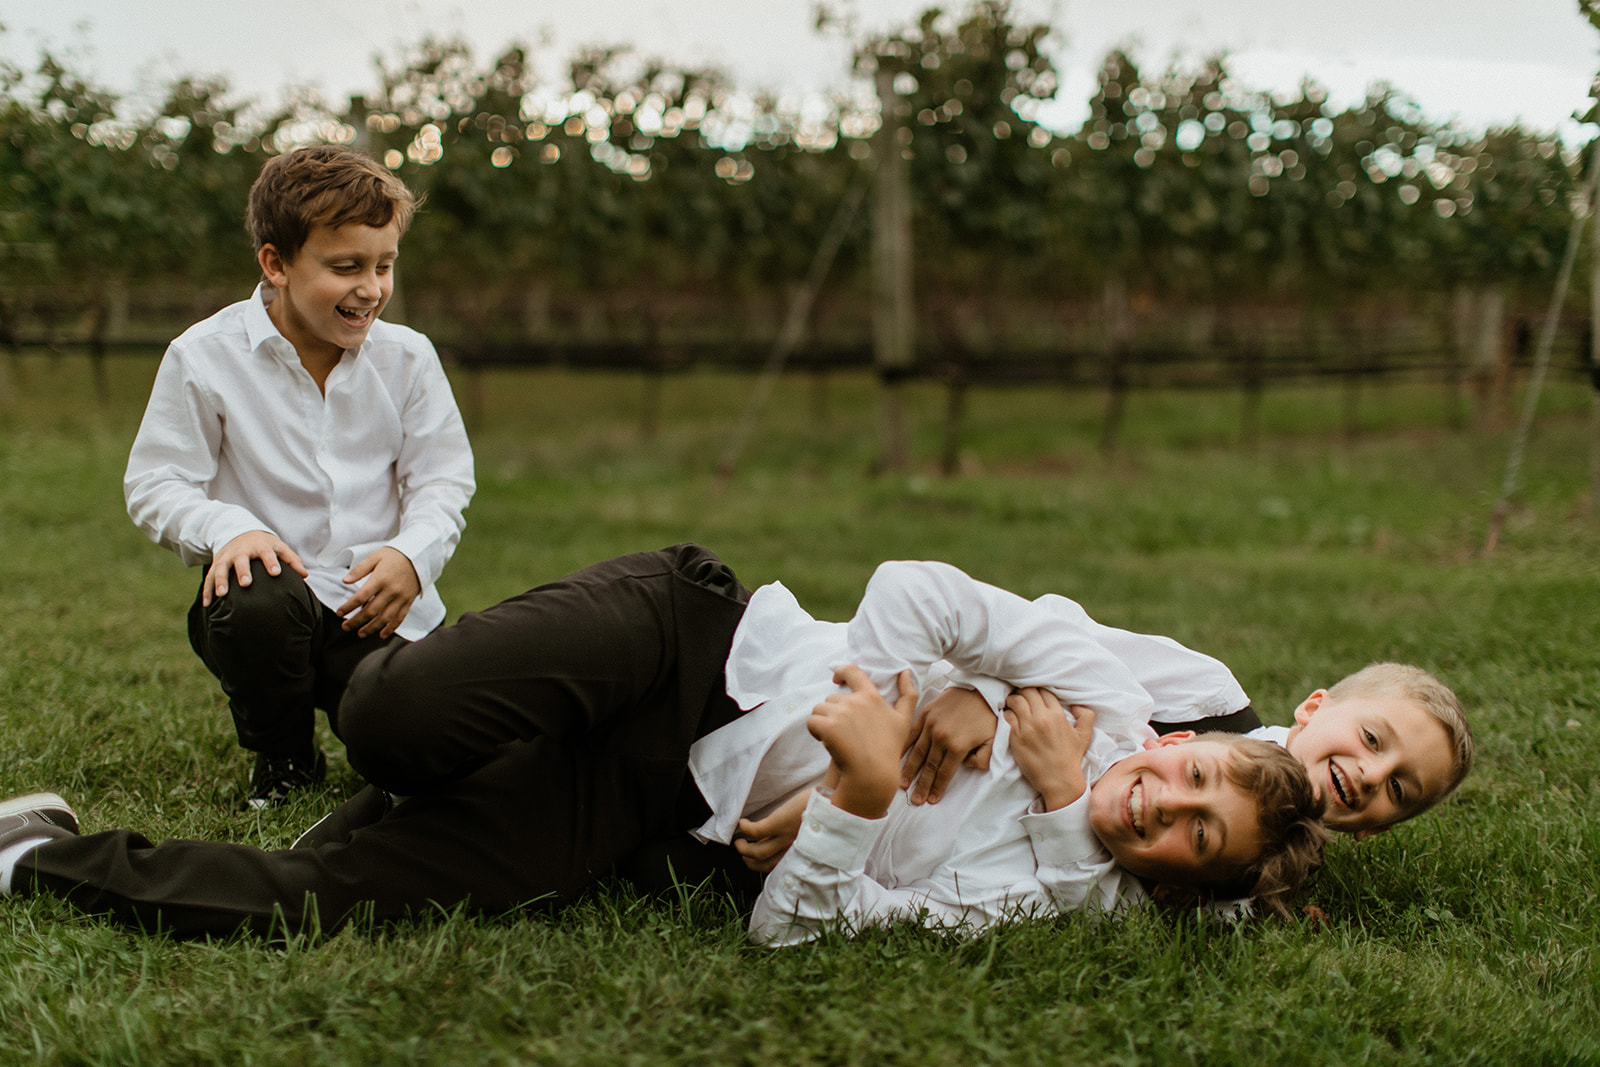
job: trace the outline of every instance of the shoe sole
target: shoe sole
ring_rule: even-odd
[[[48,792],[40,792],[10,798],[0,802],[0,817],[12,815],[23,815],[38,811],[47,811],[63,813],[70,818],[72,832],[77,833],[78,824],[76,813],[61,796]]]

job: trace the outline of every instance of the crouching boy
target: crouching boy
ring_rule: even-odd
[[[450,387],[431,343],[418,332],[378,320],[391,296],[396,255],[416,204],[399,178],[357,152],[324,144],[269,159],[249,194],[248,222],[264,281],[254,294],[186,330],[165,353],[129,459],[123,487],[129,514],[143,532],[204,571],[188,620],[189,641],[226,693],[240,745],[257,754],[247,801],[252,808],[276,804],[323,777],[324,757],[314,744],[314,708],[333,711],[360,660],[391,641],[421,638],[446,617],[435,583],[458,542],[474,484],[472,454]]]
[[[850,665],[835,676],[850,689],[817,705],[807,724],[832,760],[824,786],[811,794],[797,836],[765,881],[750,924],[754,939],[774,947],[808,940],[829,926],[851,930],[903,920],[972,931],[1009,919],[1083,908],[1115,910],[1160,891],[1222,899],[1247,898],[1266,911],[1281,913],[1322,858],[1321,807],[1301,763],[1278,745],[1230,734],[1177,733],[1146,738],[1135,754],[1122,756],[1111,736],[1094,730],[1094,711],[1076,706],[1069,718],[1049,689],[1024,688],[1009,697],[987,775],[959,775],[939,805],[912,806],[901,797],[901,761],[918,698],[910,670],[900,674],[897,702],[891,707],[862,669]]]

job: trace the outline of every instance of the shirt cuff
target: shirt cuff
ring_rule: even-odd
[[[1022,824],[1031,839],[1037,863],[1040,867],[1063,868],[1091,860],[1104,853],[1105,849],[1090,827],[1089,814],[1090,789],[1075,801],[1054,811],[1031,811],[1021,817]]]
[[[207,521],[205,538],[212,560],[232,540],[248,532],[261,531],[277,537],[277,533],[243,507],[225,505]]]
[[[864,869],[867,859],[887,824],[887,816],[877,819],[865,819],[832,804],[830,791],[820,787],[814,790],[807,804],[793,848],[801,855],[816,864],[842,871],[856,871]]]
[[[384,544],[404,554],[412,564],[422,586],[426,588],[435,582],[443,568],[442,560],[435,565],[436,557],[441,554],[436,549],[440,539],[431,531],[419,528],[403,529]]]

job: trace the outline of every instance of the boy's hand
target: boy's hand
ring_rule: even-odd
[[[391,636],[406,617],[412,604],[421,591],[420,581],[410,560],[396,549],[386,546],[376,550],[357,564],[341,581],[350,586],[367,579],[336,612],[343,618],[342,629],[347,631],[359,629],[359,636],[364,638],[376,633],[383,638]]]
[[[1047,811],[1060,809],[1081,797],[1086,788],[1081,762],[1091,742],[1094,713],[1089,707],[1074,705],[1071,710],[1075,722],[1065,714],[1059,701],[1051,691],[1031,687],[1015,691],[1007,700],[1004,714],[1010,727],[1009,751],[1024,777],[1040,795]]]
[[[834,671],[834,682],[850,687],[850,693],[836,693],[815,707],[808,721],[809,732],[825,745],[840,776],[831,801],[838,807],[869,820],[883,817],[898,787],[900,759],[907,745],[909,729],[918,696],[910,671],[900,671],[896,703],[891,707],[881,696],[864,670],[849,664]]]
[[[758,820],[740,819],[733,844],[747,868],[760,873],[767,873],[774,868],[797,837],[804,811],[812,791],[807,789],[786,801],[765,818]]]
[[[281,564],[286,563],[303,578],[310,576],[299,556],[276,536],[266,531],[257,530],[247,532],[231,539],[214,557],[202,589],[202,605],[209,607],[215,597],[225,596],[229,589],[229,573],[232,572],[241,588],[251,585],[251,559],[260,558],[268,574],[275,577],[281,573]]]
[[[937,695],[923,711],[913,728],[915,738],[903,763],[900,786],[911,790],[909,800],[914,805],[939,802],[959,766],[963,765],[980,771],[987,770],[997,723],[996,716],[984,698],[974,690],[954,686]]]

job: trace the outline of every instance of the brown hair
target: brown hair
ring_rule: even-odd
[[[1328,689],[1325,703],[1331,704],[1353,696],[1393,695],[1411,702],[1434,718],[1444,728],[1452,749],[1452,777],[1435,796],[1426,799],[1416,812],[1426,810],[1455,790],[1471,770],[1475,754],[1474,738],[1456,695],[1434,676],[1418,667],[1390,662],[1373,663],[1344,678]]]
[[[352,222],[380,228],[397,221],[400,234],[404,235],[420,202],[397,176],[373,160],[349,148],[333,145],[312,145],[276,156],[267,161],[249,192],[246,223],[257,251],[271,243],[285,263],[291,261],[306,241],[314,224],[336,227]]]
[[[1222,769],[1228,780],[1255,798],[1262,848],[1257,860],[1246,868],[1231,885],[1214,889],[1215,894],[1224,896],[1248,896],[1260,909],[1281,916],[1290,914],[1289,904],[1311,875],[1322,866],[1327,833],[1321,821],[1323,809],[1314,792],[1303,764],[1283,747],[1273,743],[1232,734],[1210,732],[1194,739],[1227,743],[1234,748]]]

